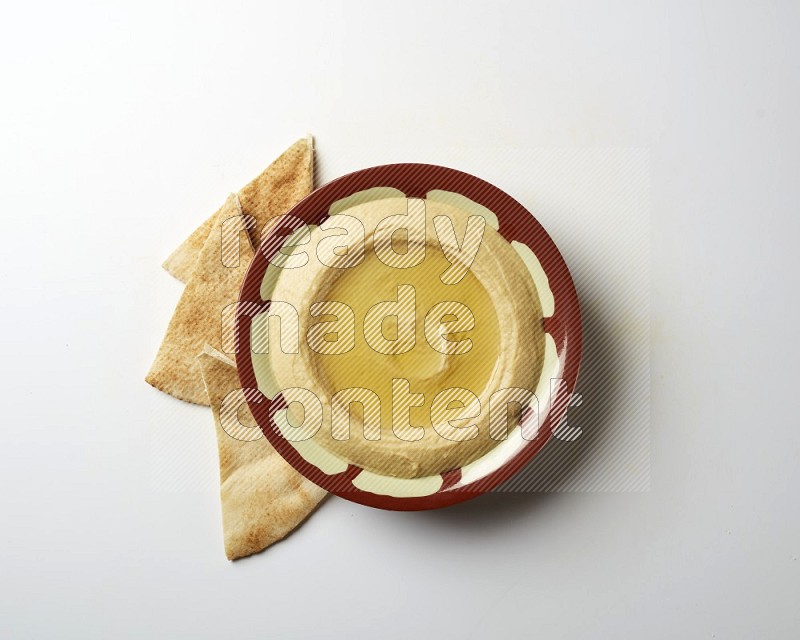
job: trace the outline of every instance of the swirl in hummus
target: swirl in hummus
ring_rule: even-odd
[[[280,343],[273,331],[267,362],[289,406],[290,423],[314,426],[309,436],[326,450],[360,468],[400,478],[429,476],[464,466],[488,452],[517,424],[540,378],[544,354],[542,311],[534,282],[520,256],[500,234],[482,219],[451,203],[394,196],[356,204],[326,219],[319,227],[309,227],[271,262],[280,269],[270,286],[273,312],[280,317]],[[299,349],[277,348],[292,331],[297,331]],[[475,253],[466,245],[478,238]],[[319,400],[309,403],[309,391]]]

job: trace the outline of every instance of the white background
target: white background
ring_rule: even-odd
[[[3,637],[548,638],[788,638],[800,634],[800,517],[798,505],[800,438],[795,417],[798,287],[799,47],[800,4],[773,2],[405,3],[8,3],[0,25],[0,177],[4,238],[0,319],[3,424],[0,459],[0,633]],[[322,180],[381,161],[436,161],[475,171],[536,210],[537,189],[512,162],[537,149],[556,147],[649,147],[651,186],[651,490],[638,493],[494,494],[438,513],[387,513],[331,499],[290,539],[254,558],[231,564],[223,559],[215,481],[213,437],[207,411],[165,398],[142,382],[180,289],[158,266],[185,234],[298,136],[316,134]],[[159,477],[159,447],[184,447],[210,471]],[[576,256],[591,240],[553,221],[553,236]],[[519,150],[506,164],[481,163],[481,149]]]

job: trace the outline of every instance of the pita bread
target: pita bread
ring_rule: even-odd
[[[239,289],[263,229],[311,192],[313,185],[313,148],[310,136],[296,142],[241,192],[241,198],[234,194],[217,213],[196,259],[186,286],[146,380],[149,384],[180,399],[199,404],[207,404],[207,398],[195,358],[206,343],[221,349],[223,329],[221,323],[223,308],[237,301]],[[222,263],[222,225],[229,217],[248,214],[255,226],[247,229],[246,240],[239,243],[241,247],[238,267],[229,267]],[[201,227],[184,244],[187,248],[179,251],[178,263],[187,264],[188,253],[202,235]]]
[[[313,191],[313,140],[310,135],[297,141],[256,178],[240,190],[238,194],[244,213],[251,215],[256,221],[256,227],[251,238],[255,247],[259,246],[261,238],[258,234],[269,219],[286,212]],[[183,282],[187,282],[193,269],[200,251],[208,236],[219,213],[218,210],[190,235],[163,263],[163,268]]]
[[[219,454],[223,529],[226,556],[231,560],[257,553],[285,537],[308,517],[326,495],[325,491],[306,479],[287,463],[269,443],[257,427],[246,403],[239,410],[240,422],[256,430],[257,438],[245,433],[234,433],[235,438],[223,429],[220,414],[223,401],[231,392],[240,391],[242,403],[244,398],[233,362],[212,348],[206,347],[197,359],[199,363],[215,422]]]
[[[227,220],[242,213],[237,195],[232,193],[218,213],[213,228],[199,254],[196,265],[179,301],[157,355],[146,379],[149,384],[182,400],[199,404],[208,404],[208,399],[196,359],[207,343],[221,349],[222,337],[222,312],[225,307],[237,301],[240,286],[254,253],[248,234],[241,234],[239,238],[239,258],[237,267],[227,266],[222,262],[222,224]]]
[[[191,234],[163,263],[162,267],[181,282],[187,282],[196,263],[199,254],[219,214],[219,209]]]

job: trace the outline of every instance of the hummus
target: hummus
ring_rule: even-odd
[[[415,478],[439,474],[471,463],[497,445],[517,423],[540,379],[544,354],[542,311],[533,279],[519,255],[497,231],[466,209],[446,202],[394,196],[356,204],[328,218],[320,227],[311,227],[290,237],[268,270],[273,311],[280,317],[280,334],[270,317],[268,361],[276,384],[288,401],[288,422],[331,454],[368,471],[400,478]],[[403,215],[422,225],[402,227]],[[468,245],[478,237],[475,253]]]

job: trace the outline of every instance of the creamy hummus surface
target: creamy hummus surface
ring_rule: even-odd
[[[268,270],[267,292],[280,319],[280,331],[272,318],[262,326],[270,330],[268,354],[253,359],[270,368],[272,377],[289,404],[288,419],[292,427],[310,427],[305,435],[341,459],[369,471],[400,478],[427,477],[464,466],[491,450],[515,427],[540,379],[544,354],[542,311],[534,282],[520,256],[494,228],[464,208],[440,201],[408,199],[396,196],[355,204],[292,237]],[[309,403],[309,391],[320,401]]]

